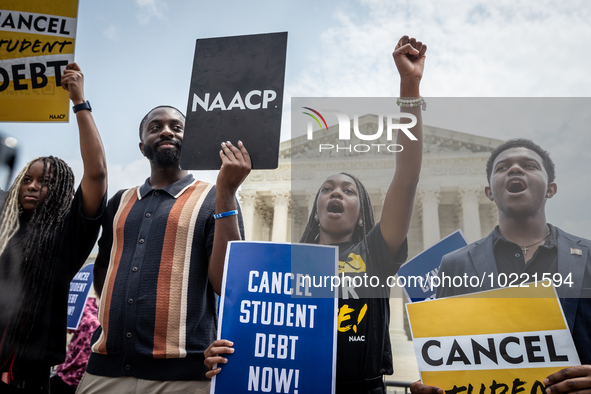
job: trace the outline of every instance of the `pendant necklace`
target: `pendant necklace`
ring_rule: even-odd
[[[550,231],[545,237],[538,241],[530,245],[529,245],[522,247],[520,246],[521,250],[522,249],[524,256],[527,254],[527,249],[531,247],[532,246],[536,245],[541,242],[545,240],[550,236]]]

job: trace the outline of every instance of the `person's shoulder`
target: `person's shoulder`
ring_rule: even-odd
[[[206,190],[213,191],[215,195],[215,191],[216,187],[214,182],[212,185],[212,183],[198,179],[194,178],[192,174],[188,174],[183,180],[185,180],[185,179],[190,182],[186,187],[187,188],[192,188],[190,187],[198,188],[202,190]]]
[[[131,188],[125,189],[121,189],[118,191],[110,198],[109,199],[107,203],[107,211],[113,211],[117,210],[121,202],[122,197],[126,193],[137,193],[139,186],[136,186]]]
[[[111,199],[115,198],[116,196],[120,196],[119,197],[124,193],[129,190],[136,189],[139,187],[131,187],[133,188],[122,189],[118,190],[115,194]]]
[[[451,261],[457,261],[464,260],[470,253],[478,250],[479,249],[484,248],[486,243],[489,242],[492,237],[492,232],[486,237],[465,246],[449,253],[443,256],[442,262]]]
[[[209,189],[209,191],[208,195],[210,195],[210,194],[215,196],[216,192],[216,185],[214,184],[209,183],[205,181],[197,181],[197,183],[196,184],[205,189]]]
[[[121,198],[124,193],[131,190],[135,190],[138,188],[136,187],[132,187],[134,188],[122,189],[121,189],[114,194],[109,200],[108,203],[110,204],[113,202],[118,202]]]
[[[206,186],[213,185],[209,182],[198,179],[193,178],[196,185],[201,185]],[[213,184],[214,189],[215,188],[215,184]]]
[[[572,242],[581,244],[591,248],[591,240],[578,236],[568,233],[561,229],[555,226],[555,228],[557,232],[557,237],[560,238],[564,238]]]
[[[200,212],[199,215],[212,216],[215,210],[216,200],[216,189],[215,184],[199,180],[193,180],[185,191],[191,193],[192,196],[197,197],[190,200],[194,201],[194,208]]]
[[[195,187],[197,187],[202,191],[199,193],[206,193],[205,196],[204,203],[211,204],[211,203],[215,204],[216,194],[216,185],[208,182],[204,181],[197,180],[195,183]]]

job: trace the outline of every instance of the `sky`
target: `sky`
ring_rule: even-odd
[[[282,141],[290,138],[290,97],[397,97],[399,81],[391,54],[399,38],[405,34],[416,37],[428,45],[425,74],[421,84],[421,94],[425,97],[520,97],[527,102],[527,98],[560,97],[581,98],[573,101],[575,120],[566,119],[560,105],[556,109],[557,121],[511,122],[509,113],[518,113],[514,102],[508,100],[511,111],[505,113],[501,99],[497,117],[508,122],[464,122],[462,116],[453,117],[442,124],[427,124],[499,139],[506,139],[522,136],[532,138],[550,152],[557,165],[558,194],[548,205],[549,221],[572,233],[591,238],[591,214],[586,202],[591,190],[586,174],[591,166],[591,145],[585,113],[591,91],[591,51],[591,3],[586,1],[523,0],[469,1],[446,0],[240,1],[209,2],[182,0],[153,0],[97,1],[80,0],[75,57],[85,76],[85,93],[93,108],[93,115],[101,133],[107,154],[109,174],[109,193],[142,183],[149,175],[149,165],[138,149],[138,126],[141,119],[151,108],[165,103],[186,111],[195,43],[195,39],[227,36],[288,31],[288,43],[282,129]],[[68,124],[48,124],[0,123],[1,132],[19,139],[20,155],[18,169],[35,156],[52,154],[67,160],[80,180],[82,169],[75,118]],[[200,179],[215,181],[215,173],[198,173]],[[543,112],[552,117],[552,105]]]

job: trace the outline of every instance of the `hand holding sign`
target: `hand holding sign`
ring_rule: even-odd
[[[573,393],[579,393],[588,392],[591,387],[591,365],[582,365],[563,369],[551,375],[542,382],[549,387],[546,388],[546,394]],[[410,389],[412,394],[443,394],[443,389],[433,386],[423,385],[421,381],[417,381],[411,385]]]
[[[63,89],[69,92],[69,97],[74,105],[83,103],[86,101],[84,97],[84,77],[79,66],[74,62],[67,65],[65,70],[61,79],[61,85]]]
[[[410,388],[411,394],[443,394],[443,389],[437,387],[425,385],[424,386],[420,380],[415,382],[410,386]]]
[[[547,394],[569,393],[587,393],[591,392],[591,365],[580,365],[582,366],[569,367],[561,370],[549,376],[542,382],[547,386],[546,391]]]
[[[228,359],[219,355],[224,354],[230,354],[234,353],[233,342],[223,339],[219,339],[221,340],[216,340],[210,344],[210,346],[205,350],[204,355],[205,356],[204,363],[210,370],[205,376],[210,379],[214,376],[218,374],[221,370],[219,366],[214,369],[213,366],[217,364],[223,363],[223,364],[227,363]]]
[[[222,164],[216,183],[216,188],[218,193],[223,192],[228,192],[233,198],[238,188],[251,171],[251,162],[249,154],[241,141],[238,141],[238,149],[229,141],[221,143],[222,149],[219,153],[222,160]]]

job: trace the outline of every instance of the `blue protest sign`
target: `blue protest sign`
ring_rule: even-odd
[[[265,392],[298,394],[318,392],[333,394],[336,368],[336,341],[337,307],[336,288],[326,287],[313,287],[308,278],[322,276],[332,277],[336,274],[338,266],[338,249],[333,246],[260,242],[230,242],[228,248],[225,265],[218,332],[218,339],[228,339],[234,343],[235,353],[223,356],[229,359],[218,375],[213,378],[210,393],[261,393]]]
[[[82,315],[89,291],[92,285],[93,279],[93,270],[94,264],[90,263],[81,269],[74,277],[70,284],[70,288],[68,300],[67,315],[67,328],[75,330],[77,329]]]
[[[403,287],[407,297],[411,302],[423,301],[427,299],[434,299],[437,288],[433,285],[432,278],[437,277],[443,256],[468,244],[461,230],[457,230],[434,245],[420,253],[400,267],[397,274],[397,283]]]

